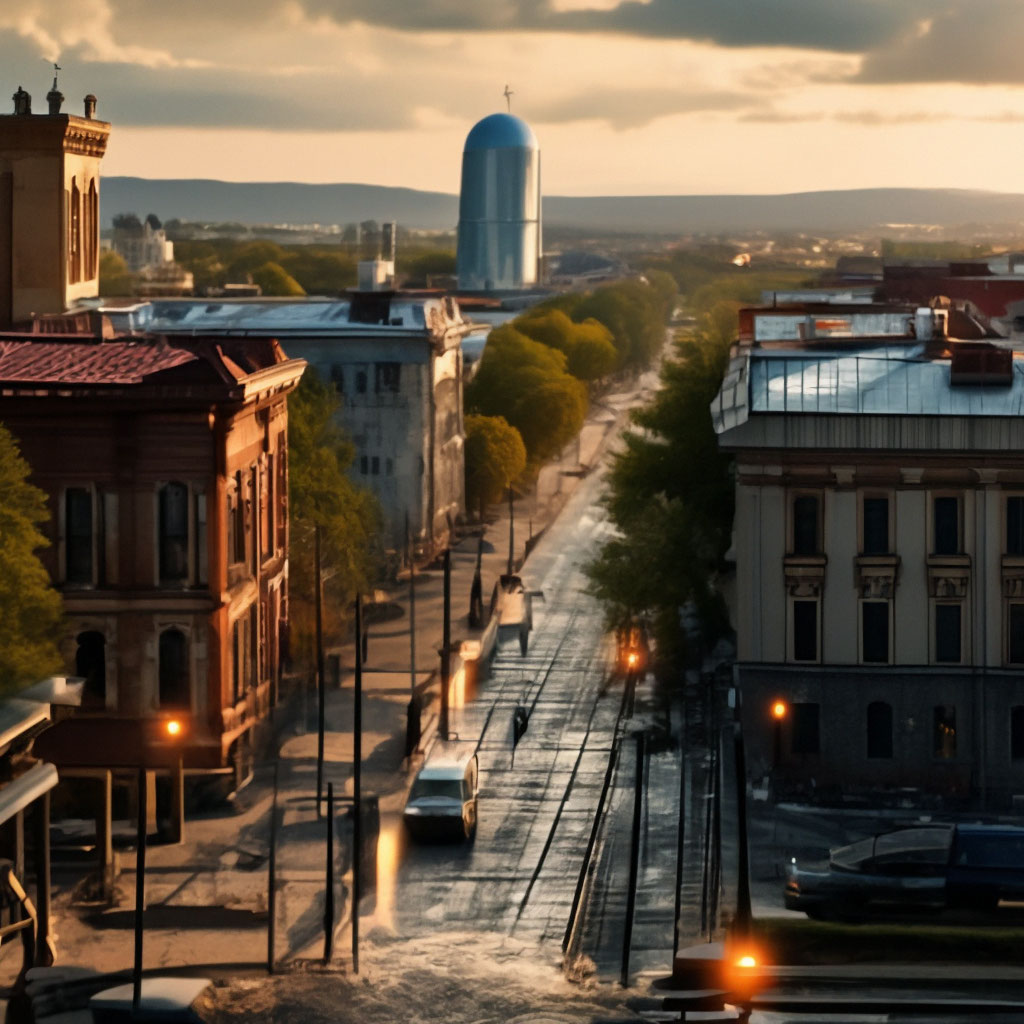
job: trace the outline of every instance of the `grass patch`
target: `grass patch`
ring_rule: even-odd
[[[779,918],[756,921],[754,927],[756,937],[771,951],[770,960],[779,965],[829,965],[882,962],[895,963],[976,963],[1019,964],[1024,962],[1024,927],[945,926],[940,924],[848,924]]]

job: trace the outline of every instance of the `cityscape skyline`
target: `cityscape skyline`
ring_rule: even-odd
[[[99,97],[98,116],[115,124],[106,165],[107,175],[324,182],[365,182],[455,193],[464,135],[479,118],[506,108],[504,88],[512,89],[512,111],[532,124],[544,152],[544,192],[561,195],[775,193],[838,188],[917,186],[1019,191],[1015,157],[1024,155],[1024,79],[1011,47],[1024,25],[1024,8],[1010,0],[881,3],[874,0],[775,0],[771,3],[590,0],[514,0],[480,6],[458,0],[370,5],[359,0],[262,0],[244,9],[185,0],[166,11],[121,0],[91,0],[85,4],[34,2],[0,9],[0,53],[12,90],[22,84],[41,106],[57,60],[67,108],[75,112],[87,91]]]

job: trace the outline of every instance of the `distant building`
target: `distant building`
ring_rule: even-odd
[[[948,338],[945,311],[922,309],[912,314],[914,334],[883,336],[884,322],[869,328],[874,337],[815,329],[813,338],[794,331],[763,341],[759,325],[776,311],[746,310],[746,329],[711,411],[721,446],[736,459],[735,588],[731,600],[738,650],[736,669],[751,771],[774,775],[781,793],[794,786],[808,795],[887,790],[895,797],[901,787],[1004,807],[1024,788],[1024,403],[1024,367],[1005,347]],[[777,747],[769,708],[779,698],[789,705]],[[842,317],[881,315],[851,307]],[[896,323],[908,316],[905,309],[892,310]]]
[[[278,339],[290,354],[307,361],[325,381],[332,383],[342,400],[340,422],[357,447],[353,475],[377,494],[387,521],[388,544],[395,550],[405,550],[405,519],[421,553],[433,553],[447,545],[456,523],[464,513],[463,339],[480,328],[465,320],[452,297],[405,295],[388,291],[356,292],[344,301],[212,302],[206,301],[157,302],[134,321],[136,325],[172,337],[198,333],[212,338]]]
[[[165,231],[158,217],[151,212],[143,222],[134,214],[118,214],[113,219],[112,249],[125,260],[129,272],[137,273],[145,269],[160,268],[174,261],[173,242],[167,240]]]
[[[510,114],[496,113],[478,122],[467,136],[463,154],[457,249],[457,273],[459,290],[486,292],[522,289],[539,285],[542,246],[541,223],[540,150],[534,133],[524,121]]]
[[[106,149],[111,125],[95,119],[96,97],[89,95],[84,99],[84,117],[59,113],[64,98],[55,84],[47,98],[49,112],[33,114],[31,96],[20,87],[14,94],[14,114],[0,115],[0,330],[37,315],[63,312],[79,300],[98,295],[100,161]]]

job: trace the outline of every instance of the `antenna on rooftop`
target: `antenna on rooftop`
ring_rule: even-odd
[[[63,69],[58,63],[54,62],[53,64],[54,72],[54,78],[52,87],[53,91],[57,91],[58,87],[58,73]]]
[[[511,109],[511,98],[514,94],[514,91],[510,90],[508,84],[506,83],[503,94],[506,99],[508,112],[510,113]]]

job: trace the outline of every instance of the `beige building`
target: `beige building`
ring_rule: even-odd
[[[63,100],[54,80],[46,114],[32,114],[30,95],[19,87],[14,96],[14,113],[0,116],[0,329],[41,314],[61,313],[81,299],[98,295],[99,257],[99,165],[106,148],[111,125],[95,119],[96,98],[90,95],[84,99],[84,117],[59,113]]]
[[[712,411],[721,444],[736,457],[735,586],[731,596],[744,727],[752,773],[774,773],[780,788],[900,791],[903,787],[997,804],[1024,790],[1024,364],[989,344],[947,341],[935,316],[936,339],[820,339],[777,347],[740,345]],[[789,710],[780,726],[771,721],[770,705],[781,698]]]

